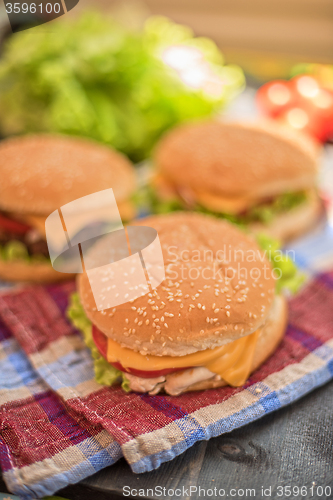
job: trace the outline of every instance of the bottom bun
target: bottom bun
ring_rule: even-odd
[[[0,279],[4,281],[40,283],[47,283],[63,281],[73,278],[75,274],[62,273],[55,271],[50,263],[27,263],[23,261],[4,261],[0,260]]]
[[[267,225],[260,223],[255,223],[250,225],[250,230],[255,233],[264,233],[283,242],[286,242],[299,236],[305,233],[315,226],[320,218],[324,213],[323,204],[317,193],[314,192],[309,198],[309,200],[298,207],[275,217],[271,223]]]
[[[285,333],[288,319],[288,308],[286,300],[281,294],[275,298],[274,307],[261,332],[258,338],[251,369],[251,374],[268,358],[272,355],[281,341]],[[183,392],[195,391],[220,387],[228,385],[224,380],[215,380],[213,379],[202,381],[187,387]]]

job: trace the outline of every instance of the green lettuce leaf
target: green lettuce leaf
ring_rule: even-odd
[[[276,270],[276,274],[278,278],[276,287],[278,293],[283,290],[287,290],[294,295],[301,287],[305,280],[305,275],[301,273],[291,258],[282,252],[280,242],[264,234],[260,234],[256,237],[259,247],[265,252],[266,256],[271,263],[274,270]]]
[[[26,247],[23,242],[16,240],[11,240],[4,245],[0,247],[0,260],[7,261],[23,261],[27,264],[42,263],[47,263],[51,265],[50,259],[42,255],[36,255],[30,256]]]
[[[271,203],[263,203],[248,210],[246,214],[242,215],[235,215],[227,213],[216,212],[201,205],[197,205],[196,211],[219,218],[225,219],[240,226],[246,226],[251,223],[260,222],[268,224],[278,215],[299,206],[307,200],[307,193],[303,191],[297,192],[285,193],[276,197]],[[136,194],[134,200],[139,209],[147,210],[149,213],[160,214],[168,213],[185,209],[184,204],[180,198],[172,198],[168,200],[162,200],[151,186],[147,186],[140,191],[140,193]]]
[[[53,25],[52,30],[47,30],[42,26],[20,32],[8,38],[2,49],[0,65],[0,128],[2,135],[36,132],[57,132],[71,135],[88,137],[112,146],[128,155],[135,163],[148,157],[158,138],[168,129],[179,123],[216,114],[244,88],[245,81],[243,72],[239,67],[225,64],[221,53],[215,43],[203,37],[195,37],[190,29],[161,17],[151,17],[139,30],[127,27],[104,13],[92,10],[84,12],[76,18],[66,16]],[[198,49],[202,52],[211,68],[223,81],[219,95],[211,95],[203,89],[195,89],[185,85],[176,72],[163,62],[163,55],[166,49],[177,44]]]
[[[67,316],[76,329],[82,332],[85,343],[90,350],[94,361],[95,380],[102,385],[110,386],[122,380],[123,378],[123,384],[126,386],[127,379],[123,376],[123,372],[118,370],[108,363],[106,359],[99,352],[93,340],[92,333],[92,325],[90,321],[87,317],[82,306],[78,293],[73,293],[70,298],[70,302],[67,311]]]

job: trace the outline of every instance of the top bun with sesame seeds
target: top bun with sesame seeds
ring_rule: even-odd
[[[67,203],[89,194],[109,188],[113,189],[116,200],[120,207],[122,203],[126,202],[135,189],[135,176],[133,166],[126,157],[110,148],[86,139],[57,135],[38,134],[17,137],[6,139],[0,143],[0,210],[21,215],[45,216]]]
[[[180,186],[185,186],[194,190],[194,192],[221,195],[229,198],[246,197],[255,198],[273,196],[281,193],[313,188],[318,171],[318,148],[312,140],[286,127],[271,121],[247,122],[225,122],[217,121],[205,121],[181,125],[167,133],[157,147],[155,157],[158,169],[171,181]]]
[[[228,222],[204,215],[184,212],[146,218],[134,224],[153,227],[157,230],[163,251],[166,279],[155,289],[133,301],[102,311],[97,310],[87,275],[82,273],[78,278],[78,288],[82,304],[87,316],[102,333],[123,347],[145,354],[160,356],[181,356],[226,344],[254,332],[264,324],[272,309],[275,296],[275,279],[270,263],[262,253],[253,239]]]

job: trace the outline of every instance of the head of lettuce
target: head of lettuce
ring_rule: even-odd
[[[52,28],[36,27],[16,34],[8,39],[3,49],[0,65],[0,132],[3,136],[33,132],[56,132],[88,137],[110,145],[123,152],[136,162],[147,157],[156,141],[164,131],[181,122],[214,114],[244,86],[244,75],[238,67],[224,64],[223,56],[213,42],[205,38],[195,38],[189,28],[175,24],[165,18],[159,17],[149,18],[141,29],[134,30],[121,24],[108,15],[89,10],[75,20],[65,17],[52,23]],[[216,86],[205,85],[205,78],[200,86],[190,78],[193,63],[198,70],[209,73],[208,84],[212,77]],[[190,70],[185,74],[186,66]]]

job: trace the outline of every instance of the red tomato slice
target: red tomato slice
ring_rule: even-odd
[[[118,362],[113,362],[112,365],[117,369],[126,373],[129,373],[136,376],[146,378],[152,378],[161,376],[178,371],[183,370],[190,367],[176,368],[170,368],[166,369],[158,370],[147,371],[134,369],[129,367],[125,368]],[[107,360],[107,337],[93,324],[92,334],[95,344],[102,356]]]
[[[9,218],[1,213],[0,214],[0,228],[4,229],[4,230],[18,234],[25,234],[29,231],[31,230],[31,226],[29,226],[25,224]]]

